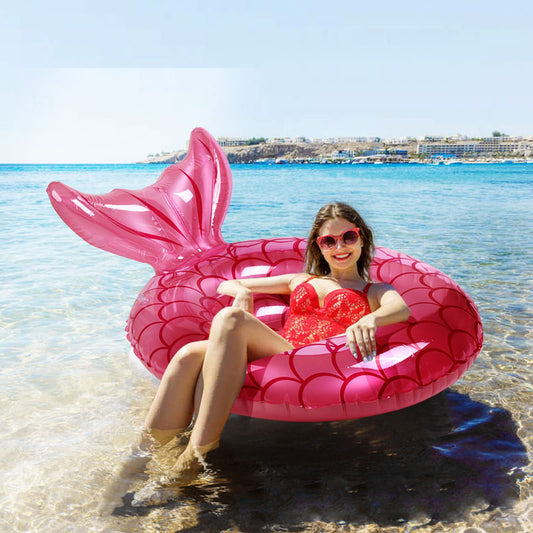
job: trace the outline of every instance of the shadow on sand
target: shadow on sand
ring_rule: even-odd
[[[517,483],[528,460],[525,448],[517,435],[517,427],[509,412],[473,401],[467,396],[449,390],[423,403],[404,410],[366,419],[324,423],[297,423],[269,421],[232,416],[225,429],[220,448],[208,457],[215,473],[212,483],[180,489],[179,498],[162,506],[175,516],[194,508],[195,522],[176,520],[174,531],[207,532],[231,529],[248,533],[280,529],[284,531],[301,531],[312,521],[334,524],[400,526],[411,520],[421,522],[456,522],[469,512],[511,505],[518,497]],[[131,507],[132,494],[123,497],[123,505],[113,511],[115,516],[146,515],[151,509]]]

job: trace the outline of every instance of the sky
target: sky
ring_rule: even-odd
[[[142,160],[149,154],[185,148],[191,129],[200,125],[217,137],[326,137],[370,136],[391,137],[465,134],[471,136],[489,136],[496,130],[513,135],[533,136],[533,32],[533,2],[526,0],[501,2],[470,0],[440,2],[383,0],[379,2],[294,0],[247,1],[115,0],[41,1],[29,0],[0,7],[0,163],[127,163]]]

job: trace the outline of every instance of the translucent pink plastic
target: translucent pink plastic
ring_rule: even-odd
[[[205,130],[198,128],[192,132],[188,155],[183,161],[167,168],[154,185],[136,191],[119,189],[104,195],[83,194],[57,182],[49,184],[48,191],[52,204],[65,223],[92,245],[152,265],[156,273],[140,293],[130,313],[126,329],[135,353],[151,373],[160,378],[176,350],[188,342],[207,338],[211,320],[218,311],[231,303],[231,299],[217,294],[216,288],[224,279],[274,275],[302,271],[305,240],[301,238],[264,239],[230,244],[223,242],[220,229],[229,204],[232,186],[231,173],[225,156],[216,142]],[[269,419],[304,421],[320,421],[364,417],[403,408],[426,399],[450,386],[466,371],[481,350],[483,334],[480,316],[472,300],[447,276],[427,264],[392,250],[378,248],[371,267],[373,280],[392,283],[412,310],[408,322],[380,328],[377,334],[378,356],[373,362],[358,361],[345,346],[345,336],[341,335],[285,353],[273,355],[249,364],[244,384],[233,408],[234,413]],[[255,295],[255,315],[276,330],[280,330],[288,311],[286,297],[271,295]]]

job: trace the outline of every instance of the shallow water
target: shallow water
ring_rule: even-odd
[[[377,243],[423,259],[452,276],[473,298],[481,312],[485,333],[484,350],[469,371],[451,389],[424,403],[403,411],[362,420],[315,424],[264,421],[232,416],[223,434],[221,448],[212,456],[210,477],[202,484],[182,490],[172,502],[149,508],[131,507],[132,492],[146,482],[141,459],[132,462],[144,415],[157,384],[130,357],[123,326],[136,295],[152,275],[151,268],[90,247],[61,222],[48,203],[44,187],[56,178],[86,192],[105,192],[115,187],[140,188],[154,181],[163,166],[0,166],[2,238],[0,317],[3,364],[0,373],[0,402],[4,420],[1,436],[0,531],[120,531],[226,531],[489,532],[533,530],[532,423],[532,361],[533,167],[514,165],[410,166],[234,166],[234,197],[222,232],[228,242],[260,237],[304,235],[318,206],[338,198],[357,206],[375,229]]]

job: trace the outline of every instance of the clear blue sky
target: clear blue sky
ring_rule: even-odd
[[[155,152],[183,148],[191,128],[202,125],[216,136],[417,136],[428,134],[486,136],[496,129],[514,135],[533,135],[533,32],[533,3],[529,0],[498,2],[470,0],[440,2],[416,1],[276,1],[241,1],[119,0],[11,2],[0,10],[0,118],[0,162],[133,162]]]

